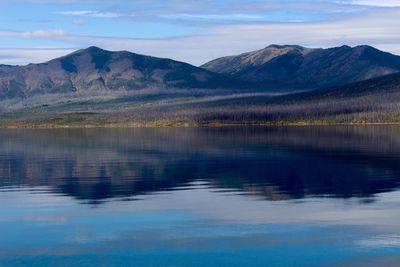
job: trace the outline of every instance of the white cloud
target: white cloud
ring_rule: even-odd
[[[400,9],[378,9],[380,10],[369,11],[358,16],[354,16],[343,19],[318,22],[298,23],[254,23],[227,25],[210,25],[202,30],[202,34],[172,38],[145,39],[125,38],[115,38],[109,37],[76,35],[65,33],[61,30],[34,31],[28,32],[0,31],[0,36],[11,37],[59,40],[71,47],[87,47],[93,45],[99,46],[110,50],[127,50],[138,53],[162,57],[166,57],[199,65],[217,57],[245,52],[262,48],[272,43],[283,44],[297,44],[312,47],[324,47],[339,46],[344,44],[353,45],[368,44],[389,52],[400,54],[400,24],[396,22],[400,16]],[[50,58],[44,55],[43,60],[47,60]],[[26,57],[28,63],[31,57]]]
[[[236,21],[261,20],[265,19],[265,16],[254,14],[167,14],[159,16],[163,18],[182,20],[190,19],[201,20],[221,20]]]
[[[50,38],[61,37],[65,35],[65,34],[64,30],[60,29],[50,29],[48,30],[42,30],[30,31],[22,32],[21,35],[22,37],[27,38]]]
[[[400,10],[371,13],[367,15],[335,21],[308,23],[272,23],[244,24],[216,26],[208,28],[208,34],[202,34],[176,38],[154,39],[107,38],[87,36],[70,36],[72,42],[77,42],[83,45],[93,44],[112,50],[129,50],[139,53],[172,58],[198,65],[217,57],[245,52],[262,48],[272,43],[285,44],[298,44],[311,47],[322,47],[339,46],[344,44],[353,45],[369,44],[390,52],[400,54],[400,24],[393,23],[400,15]]]
[[[62,29],[55,29],[41,30],[43,29],[32,31],[21,31],[1,30],[0,28],[0,37],[4,37],[25,38],[30,38],[45,39],[58,38],[62,37],[66,35],[65,31]]]
[[[56,14],[74,16],[85,16],[90,17],[109,18],[115,18],[123,16],[123,15],[119,13],[109,12],[105,12],[89,10],[74,10],[72,11],[65,11],[55,12]]]
[[[72,22],[73,24],[78,26],[82,26],[86,24],[85,20],[81,19],[73,19]]]
[[[0,48],[0,58],[1,64],[17,65],[24,65],[28,63],[39,63],[71,53],[77,49],[69,48],[64,49],[50,48],[25,48],[21,49],[11,48]]]
[[[379,7],[400,7],[400,1],[398,0],[352,0],[348,1],[341,1],[338,3],[348,3],[358,5],[372,6]]]

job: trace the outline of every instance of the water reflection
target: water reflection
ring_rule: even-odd
[[[171,190],[184,190],[194,183],[200,182],[213,189],[258,196],[267,200],[303,199],[312,197],[361,198],[367,201],[373,201],[375,194],[398,190],[400,179],[400,128],[396,126],[344,126],[336,127],[235,128],[167,129],[79,129],[57,130],[0,130],[0,188],[4,190],[21,186],[50,188],[50,192],[70,196],[93,203],[99,203],[115,198],[126,200],[135,200],[144,195]]]
[[[400,219],[398,210],[400,197],[400,128],[396,126],[367,126],[363,127],[247,128],[151,129],[0,130],[0,266],[208,266],[398,266],[400,251]]]

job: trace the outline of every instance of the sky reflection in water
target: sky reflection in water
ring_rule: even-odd
[[[395,126],[272,128],[172,129],[10,130],[0,130],[0,266],[63,266],[67,265],[112,266],[339,266],[396,266],[400,259],[400,214],[398,210],[400,202],[400,128]]]

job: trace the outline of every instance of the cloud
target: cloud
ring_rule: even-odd
[[[282,8],[286,7],[303,8],[303,7],[310,8],[317,8],[321,6],[334,4],[345,5],[360,5],[382,7],[398,7],[400,4],[398,0],[320,0],[316,1],[310,0],[292,0],[280,1],[276,0],[258,1],[238,0],[218,1],[206,0],[202,1],[194,0],[172,0],[174,1],[156,0],[149,1],[147,0],[137,0],[133,1],[119,0],[15,0],[12,2],[26,3],[49,4],[87,3],[92,4],[110,4],[113,6],[122,6],[141,7],[143,6],[148,8],[155,7],[162,7],[167,9],[184,10],[217,10],[216,7],[221,9],[217,11],[223,11],[227,8],[231,10],[234,9],[240,10],[249,6],[268,6],[271,8]],[[9,0],[0,0],[0,3],[9,3]]]
[[[73,19],[72,22],[73,24],[78,26],[82,26],[86,24],[85,20],[81,19]]]
[[[339,46],[344,44],[351,45],[369,44],[390,52],[400,54],[400,34],[400,24],[393,23],[400,15],[400,10],[370,13],[366,16],[360,16],[334,21],[299,23],[258,23],[211,26],[207,28],[206,34],[202,34],[172,38],[156,39],[117,38],[86,36],[66,36],[62,38],[78,46],[96,45],[113,50],[129,50],[134,52],[162,57],[168,57],[198,65],[206,62],[217,57],[245,52],[262,48],[272,43],[285,44],[298,44],[310,47],[324,47]]]
[[[24,48],[20,49],[12,48],[0,48],[0,56],[1,64],[16,65],[24,65],[28,63],[40,63],[58,57],[71,53],[77,49],[73,48],[64,48],[60,49],[56,48]]]
[[[1,30],[0,28],[0,37],[5,37],[24,38],[28,38],[47,39],[58,38],[62,37],[66,35],[65,31],[62,29],[35,30],[36,31],[21,31]]]
[[[341,1],[338,3],[344,3],[342,4],[348,3],[358,5],[370,6],[381,7],[400,7],[400,1],[396,0],[378,0],[380,1],[374,0],[352,0],[350,1]]]
[[[213,20],[213,21],[217,20],[222,21],[220,20],[229,21],[257,21],[264,20],[267,18],[266,17],[262,15],[252,14],[167,14],[165,15],[161,15],[160,17],[169,19],[180,20]]]
[[[200,31],[196,28],[193,35],[165,38],[142,39],[138,38],[120,38],[109,36],[98,36],[93,34],[79,35],[59,29],[54,29],[30,31],[20,31],[0,30],[0,37],[43,39],[54,41],[60,41],[68,47],[77,47],[82,48],[94,45],[111,50],[127,50],[138,53],[171,58],[199,65],[217,57],[236,54],[262,48],[272,43],[285,44],[297,44],[309,47],[324,47],[339,46],[344,44],[353,45],[368,44],[389,52],[400,54],[400,24],[396,23],[400,15],[400,8],[381,8],[369,7],[358,13],[323,20],[311,21],[305,21],[300,23],[288,22],[266,22],[258,21],[259,11],[267,6],[280,7],[288,2],[271,2],[252,2],[241,12],[232,12],[237,7],[231,7],[228,11],[233,15],[230,23],[217,23],[203,24]],[[185,5],[177,7],[170,13],[162,8],[151,10],[151,15],[156,17],[165,16],[178,21],[180,15],[189,20],[213,20],[217,21],[230,19],[226,13],[213,13],[201,12],[205,6],[216,5],[208,1],[203,1],[195,5],[197,14],[184,12],[189,8]],[[72,10],[61,12],[65,15],[74,16],[74,23],[79,25],[84,17],[93,16],[108,17],[127,16],[121,13],[103,12],[92,10]],[[357,2],[367,4],[372,4],[379,1],[355,0],[353,1],[346,1],[346,5]],[[309,2],[298,1],[294,4],[309,8],[313,8]],[[334,0],[327,2],[319,2],[315,5],[325,5],[329,6],[339,1]],[[138,16],[151,16],[138,8],[137,12]],[[33,58],[38,59],[34,55],[26,57],[26,64]],[[51,58],[41,53],[42,62]],[[177,0],[168,2],[168,6],[182,2]],[[382,1],[380,5],[388,5],[390,1]],[[127,9],[125,14],[130,14],[131,10]],[[36,52],[27,50],[27,54]],[[138,5],[144,2],[137,0]],[[193,0],[187,0],[189,5]],[[252,14],[251,10],[258,10]],[[154,0],[153,4],[160,3]],[[163,30],[161,25],[159,31]],[[0,59],[0,63],[5,61]],[[263,5],[262,9],[259,5]]]
[[[26,19],[18,19],[19,22],[34,23],[46,24],[50,23],[54,23],[55,21],[56,20],[48,19],[28,19],[24,18]]]
[[[314,21],[321,18],[328,19],[341,13],[357,12],[360,8],[353,6],[349,8],[349,2],[336,0],[314,1],[248,1],[242,0],[220,1],[177,0],[171,1],[164,1],[156,0],[151,2],[147,1],[139,0],[133,2],[117,1],[112,5],[106,6],[104,11],[92,10],[70,10],[54,12],[58,14],[72,16],[82,16],[112,18],[122,18],[131,19],[133,16],[136,19],[158,22],[162,19],[182,22],[195,22],[199,23],[212,22],[226,22],[247,21],[251,22],[258,21],[280,21],[284,22],[299,21]],[[97,4],[106,3],[106,1],[97,1]]]
[[[15,56],[7,54],[1,54],[0,52],[0,60],[11,60],[15,59]]]
[[[23,3],[28,3],[47,4],[60,4],[79,3],[91,3],[95,4],[96,3],[113,3],[113,1],[117,1],[119,0],[14,0],[11,2]],[[9,4],[10,2],[9,0],[0,0],[0,4],[3,3]],[[121,0],[119,1],[124,1],[125,0]]]
[[[73,11],[65,11],[55,12],[56,14],[74,16],[84,16],[89,17],[108,18],[113,18],[122,17],[123,15],[119,13],[109,12],[105,12],[89,10],[75,10]]]
[[[60,29],[50,29],[48,30],[42,30],[30,31],[22,32],[21,35],[22,37],[27,38],[52,38],[61,37],[65,35],[65,34],[64,30]]]
[[[118,38],[87,35],[79,35],[67,34],[62,31],[45,31],[23,32],[19,33],[11,32],[12,36],[17,36],[22,38],[31,37],[54,39],[60,40],[72,47],[87,47],[91,45],[95,45],[111,50],[126,50],[138,53],[162,57],[166,57],[199,65],[217,57],[236,54],[262,48],[272,43],[285,44],[297,44],[309,47],[324,47],[339,46],[344,44],[353,45],[369,44],[390,52],[400,54],[400,34],[400,24],[394,23],[400,15],[400,10],[384,10],[362,16],[352,17],[335,21],[296,23],[257,23],[211,26],[207,27],[206,33],[194,35],[171,38],[140,39],[130,38]],[[50,59],[46,54],[42,61]],[[0,36],[4,36],[5,32],[0,31]]]

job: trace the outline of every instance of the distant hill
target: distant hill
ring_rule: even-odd
[[[284,46],[272,45],[261,50],[236,56],[217,59],[206,64],[201,68],[185,63],[172,60],[141,55],[124,51],[114,52],[108,51],[95,47],[79,50],[71,54],[40,64],[30,64],[26,66],[18,66],[0,65],[0,99],[13,99],[61,93],[85,92],[89,94],[105,93],[110,94],[148,88],[157,89],[175,88],[186,89],[218,89],[252,91],[268,91],[279,90],[283,91],[319,89],[347,84],[393,73],[400,72],[400,57],[380,51],[370,46],[360,46],[353,48],[346,46],[327,49],[311,49],[298,46]]]
[[[79,97],[66,101],[63,95],[50,101],[46,97],[32,100],[28,98],[21,103],[12,102],[0,105],[0,126],[25,127],[58,127],[115,126],[132,127],[140,126],[225,125],[229,124],[238,125],[284,125],[293,124],[297,125],[318,124],[385,123],[400,123],[400,73],[385,76],[344,86],[292,94],[278,94],[263,92],[238,93],[226,91],[210,90],[203,90],[194,95],[188,90],[181,90],[158,92],[146,91],[145,93],[133,92],[109,98]]]
[[[353,48],[348,46],[344,46],[326,49],[310,49],[299,46],[287,45],[282,46],[276,45],[272,45],[260,50],[235,56],[219,58],[201,66],[210,71],[229,75],[234,78],[240,80],[244,80],[257,83],[258,87],[274,89],[293,90],[311,90],[343,85],[377,77],[393,73],[400,72],[400,56],[393,55],[376,49],[369,46],[358,46]]]
[[[82,91],[127,91],[140,88],[166,88],[170,87],[177,88],[216,88],[229,83],[221,75],[181,62],[136,54],[124,51],[118,52],[111,52],[94,47],[77,51],[64,57],[58,58],[42,64],[32,64],[25,66],[14,66],[0,65],[0,99],[20,97],[24,98],[29,96]]]
[[[307,101],[311,100],[324,99],[333,99],[343,98],[343,99],[363,96],[374,95],[376,94],[381,96],[393,93],[400,93],[400,73],[395,73],[375,78],[366,80],[349,84],[342,86],[329,88],[307,92],[292,94],[281,97],[276,98],[276,100]]]
[[[240,58],[233,57],[209,63],[208,67],[217,73],[174,60],[157,58],[125,52],[112,52],[93,47],[41,64],[32,64],[25,66],[0,66],[0,127],[28,127],[145,126],[162,126],[239,124],[252,125],[301,124],[400,123],[400,71],[396,69],[399,57],[366,46],[325,49],[309,49],[298,46],[271,46],[256,53],[243,54]],[[282,89],[281,93],[271,89]]]

